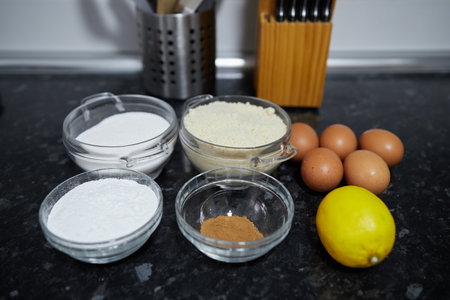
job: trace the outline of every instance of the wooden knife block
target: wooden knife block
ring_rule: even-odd
[[[258,32],[255,77],[255,86],[257,97],[271,101],[281,106],[294,107],[320,107],[322,102],[330,40],[332,28],[332,22],[285,22],[276,22],[274,15],[274,1],[260,0],[258,27]]]

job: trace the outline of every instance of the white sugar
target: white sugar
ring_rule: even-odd
[[[127,112],[125,113],[115,114],[103,120],[97,124],[78,135],[76,139],[81,142],[93,145],[106,146],[122,146],[129,145],[149,140],[156,137],[165,131],[170,125],[168,121],[162,117],[156,114],[143,112]]]

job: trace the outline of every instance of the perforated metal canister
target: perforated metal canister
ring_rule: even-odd
[[[200,94],[209,93],[214,89],[215,79],[215,20],[214,5],[207,6],[207,10],[191,14],[158,14],[143,9],[138,4],[137,9],[139,39],[141,43],[143,66],[143,78],[145,87],[150,94],[167,99],[185,99]]]

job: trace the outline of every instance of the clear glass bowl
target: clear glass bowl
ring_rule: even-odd
[[[146,173],[154,179],[158,176],[167,162],[174,150],[178,133],[178,120],[172,107],[164,101],[153,97],[140,95],[116,95],[109,93],[101,93],[93,95],[82,100],[82,104],[70,112],[65,119],[63,125],[63,142],[70,157],[80,168],[87,171],[104,168],[128,168]],[[129,145],[113,146],[106,146],[83,143],[76,139],[80,133],[94,126],[106,118],[122,112],[146,112],[156,114],[167,120],[170,125],[164,132],[154,138]]]
[[[54,248],[80,261],[99,264],[113,262],[128,256],[138,250],[148,239],[158,226],[162,218],[163,196],[160,188],[156,182],[151,178],[143,173],[127,169],[103,169],[94,171],[85,172],[71,178],[61,183],[50,192],[41,204],[39,212],[39,223],[46,239]],[[82,183],[103,178],[115,178],[132,180],[147,186],[153,190],[157,196],[158,202],[158,206],[156,211],[152,218],[141,227],[133,232],[122,237],[98,243],[85,243],[70,241],[56,235],[49,230],[47,226],[48,217],[53,207],[61,197],[69,191]]]
[[[231,263],[247,262],[263,255],[281,242],[287,235],[290,230],[294,213],[293,199],[287,189],[276,179],[264,173],[250,169],[234,168],[222,168],[202,173],[185,183],[177,195],[175,204],[178,225],[182,233],[195,247],[208,256],[219,261]],[[203,221],[209,218],[216,217],[221,215],[228,216],[232,215],[245,216],[253,223],[265,237],[257,240],[242,242],[235,242],[220,240],[208,237],[200,233],[200,228]]]
[[[247,96],[222,96],[214,97],[210,95],[200,95],[186,101],[183,115],[181,119],[179,135],[181,144],[184,152],[195,168],[202,172],[218,168],[227,167],[234,167],[249,168],[261,171],[269,174],[275,170],[281,162],[285,161],[293,157],[298,150],[290,144],[291,132],[291,121],[289,115],[279,106],[271,102],[258,98]],[[184,126],[184,119],[189,110],[201,105],[205,105],[215,101],[222,101],[234,103],[239,102],[244,103],[248,103],[266,108],[270,107],[274,108],[276,115],[280,117],[286,125],[287,129],[284,135],[279,139],[268,144],[255,147],[230,147],[214,144],[203,140],[191,134]]]

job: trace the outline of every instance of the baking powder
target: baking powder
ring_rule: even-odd
[[[138,143],[152,139],[163,133],[170,125],[168,121],[162,117],[156,114],[144,112],[127,112],[125,113],[115,114],[103,120],[96,125],[79,134],[76,139],[81,142],[94,145],[105,146],[124,146]]]
[[[53,233],[61,238],[77,242],[100,242],[118,238],[133,232],[148,222],[156,212],[158,205],[158,200],[154,191],[149,187],[131,180],[110,178],[86,182],[69,191],[54,205],[48,217],[48,229]]]

